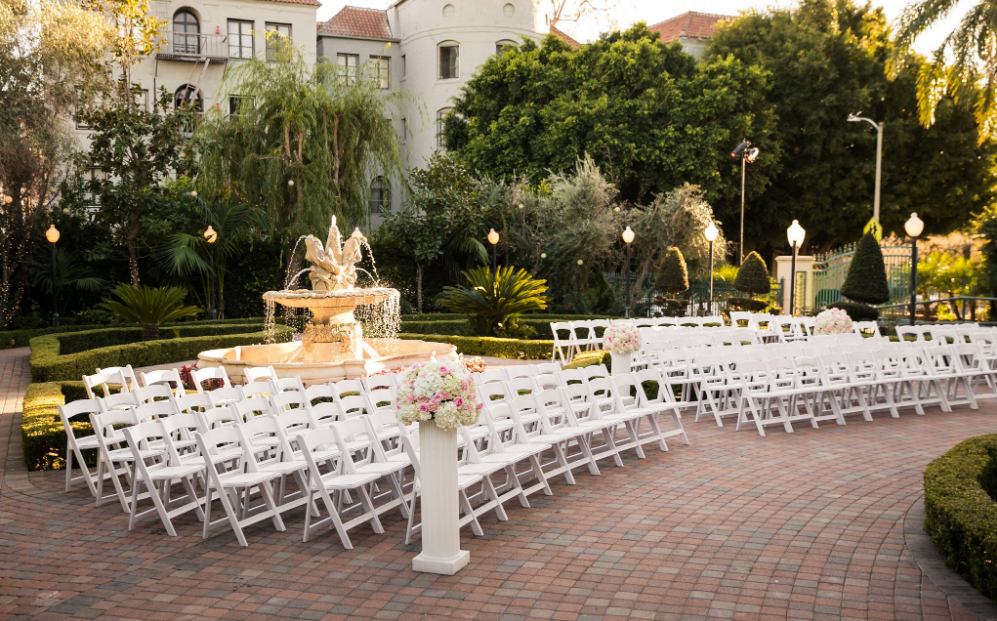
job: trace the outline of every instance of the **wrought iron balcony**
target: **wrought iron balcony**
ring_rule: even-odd
[[[217,34],[190,33],[170,31],[165,34],[165,45],[155,54],[159,60],[165,60],[187,62],[196,62],[208,59],[214,63],[228,61],[228,52],[227,35]]]

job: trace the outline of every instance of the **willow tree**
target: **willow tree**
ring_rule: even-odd
[[[346,225],[358,225],[368,220],[369,181],[376,175],[401,176],[398,140],[391,123],[393,96],[383,94],[369,71],[357,75],[340,73],[337,66],[322,58],[310,68],[300,51],[272,39],[267,42],[272,54],[277,53],[276,63],[257,58],[228,69],[219,99],[227,109],[210,110],[197,131],[202,170],[199,184],[209,189],[209,201],[213,195],[262,208],[284,245],[289,250],[300,235],[326,230],[331,214]]]

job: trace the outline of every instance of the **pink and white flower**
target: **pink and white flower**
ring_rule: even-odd
[[[463,366],[431,360],[414,366],[403,373],[400,379],[397,402],[397,418],[406,425],[418,421],[435,420],[437,426],[443,429],[455,429],[461,425],[471,425],[477,423],[482,406],[470,375]]]
[[[830,308],[817,314],[815,325],[815,334],[822,335],[827,335],[844,334],[853,332],[853,322],[845,310],[838,308]]]
[[[603,336],[603,347],[612,354],[622,355],[633,353],[639,351],[642,345],[641,336],[639,331],[632,323],[619,321],[612,323],[609,327],[605,329]]]

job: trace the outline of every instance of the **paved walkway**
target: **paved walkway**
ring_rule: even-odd
[[[788,434],[773,430],[768,438],[688,420],[692,445],[671,444],[671,452],[649,451],[647,460],[627,459],[625,468],[604,467],[602,476],[579,475],[575,487],[556,482],[553,497],[532,497],[530,509],[509,506],[510,521],[484,520],[485,537],[462,536],[463,547],[471,552],[471,564],[457,576],[443,577],[413,573],[409,565],[419,546],[403,544],[404,523],[397,515],[386,519],[384,536],[363,528],[351,534],[356,550],[345,552],[334,537],[321,534],[305,545],[300,540],[303,515],[291,514],[285,534],[263,524],[249,529],[250,548],[243,549],[224,531],[203,542],[193,515],[177,520],[178,538],[169,538],[158,524],[147,521],[131,533],[116,503],[96,509],[85,489],[62,493],[62,473],[23,473],[15,421],[19,390],[26,382],[26,359],[15,352],[0,353],[0,390],[6,397],[0,424],[0,456],[8,452],[0,495],[0,619],[130,618],[135,619],[479,619],[510,621],[525,619],[655,619],[685,621],[708,619],[904,620],[977,618],[924,576],[905,545],[903,520],[922,493],[921,476],[926,463],[966,437],[997,430],[997,409],[991,400],[982,412],[909,414],[897,420],[886,418]]]

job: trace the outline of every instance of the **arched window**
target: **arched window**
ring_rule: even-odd
[[[198,18],[189,9],[181,9],[174,14],[173,21],[173,46],[175,54],[196,55],[200,55],[200,27]]]
[[[437,111],[436,126],[436,135],[437,149],[443,149],[444,147],[443,142],[444,122],[447,116],[452,112],[452,108],[444,108]]]
[[[370,188],[370,195],[369,210],[371,214],[380,213],[386,213],[390,211],[391,199],[391,191],[390,184],[383,176],[378,176],[371,181]]]
[[[175,93],[174,105],[178,109],[185,106],[193,106],[199,114],[203,112],[203,99],[201,93],[192,85],[187,84],[180,87]]]
[[[508,51],[517,49],[517,45],[515,41],[509,40],[501,40],[496,43],[496,54],[501,55]]]
[[[439,44],[439,79],[454,79],[459,78],[459,43],[452,41]]]

